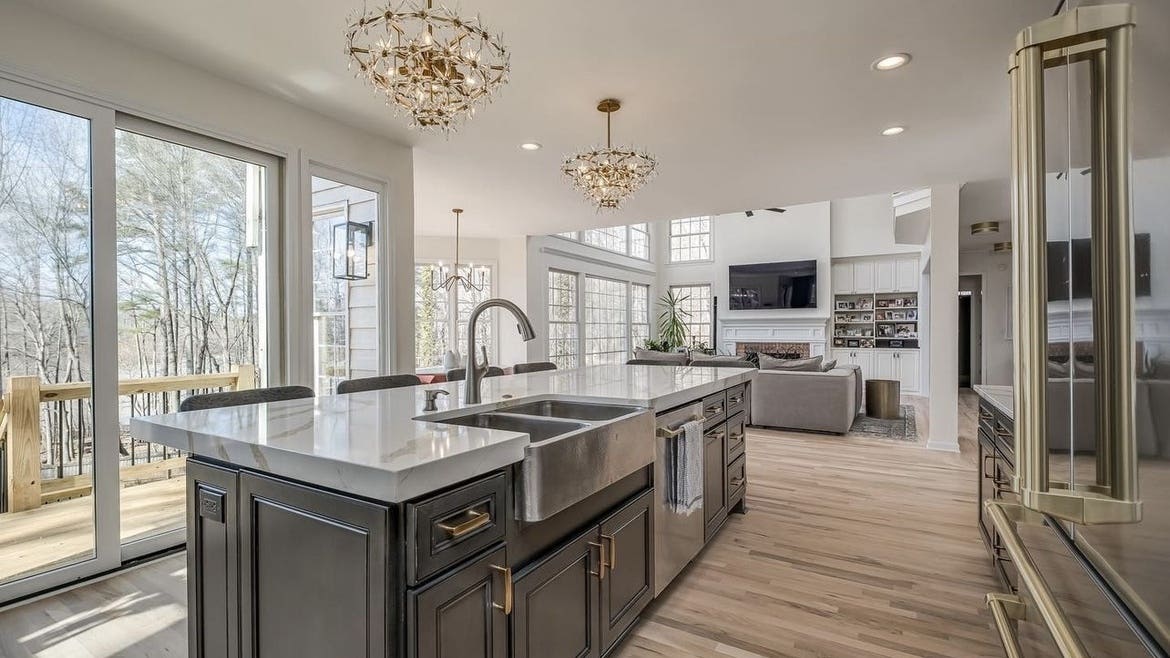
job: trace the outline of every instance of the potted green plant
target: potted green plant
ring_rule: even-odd
[[[687,345],[688,329],[685,321],[692,314],[681,305],[689,299],[689,295],[679,293],[673,290],[668,290],[658,301],[661,310],[658,317],[658,342],[663,351],[672,351]]]

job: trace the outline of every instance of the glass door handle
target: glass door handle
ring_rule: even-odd
[[[1131,212],[1129,107],[1134,19],[1132,5],[1081,6],[1030,26],[1018,35],[1015,52],[1009,61],[1012,99],[1013,260],[1016,296],[1013,319],[1017,340],[1013,341],[1016,382],[1014,397],[1018,490],[1022,505],[1074,523],[1133,523],[1141,520],[1141,504],[1137,494],[1137,457],[1134,397],[1135,355],[1133,320],[1133,236]],[[1088,62],[1092,90],[1091,119],[1092,132],[1091,167],[1092,284],[1097,434],[1099,440],[1096,484],[1050,481],[1046,407],[1048,342],[1047,321],[1047,250],[1044,71],[1073,62]]]

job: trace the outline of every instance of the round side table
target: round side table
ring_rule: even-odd
[[[867,417],[892,420],[901,418],[900,399],[900,382],[896,380],[870,379],[865,381],[865,408]]]

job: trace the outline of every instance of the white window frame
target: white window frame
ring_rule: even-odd
[[[590,279],[608,284],[617,284],[622,289],[620,294],[624,301],[621,324],[624,330],[624,349],[625,359],[619,359],[619,364],[628,359],[632,351],[631,298],[631,282],[597,275],[588,274],[583,276],[582,282],[585,284],[579,302],[584,320],[582,326],[584,330],[581,337],[582,347],[582,355],[587,362],[590,356],[613,354],[621,354],[621,352],[609,350],[603,351],[591,351],[589,347],[589,329],[590,325],[612,327],[615,323],[610,322],[596,323],[589,323],[587,299],[589,294],[588,286]],[[615,336],[607,336],[602,339],[611,339]],[[603,308],[601,310],[611,310]]]
[[[651,262],[653,250],[651,239],[652,230],[650,223],[642,222],[618,227],[604,227],[559,233],[549,236],[581,244],[587,247],[601,251],[608,254],[620,254],[640,261]],[[586,233],[593,231],[607,231],[615,228],[624,229],[624,249],[619,251],[586,241]],[[635,255],[632,250],[634,232],[642,232],[646,237],[646,255]],[[645,231],[635,231],[634,226],[645,226]]]
[[[714,260],[713,216],[701,215],[692,217],[674,219],[669,221],[666,249],[667,255],[667,263],[672,264],[680,264],[710,262]],[[707,236],[707,248],[708,254],[707,258],[685,259],[675,259],[674,238]],[[707,232],[675,233],[676,223],[697,219],[707,219]]]
[[[713,284],[709,282],[700,282],[698,283],[687,283],[673,284],[669,286],[669,291],[674,292],[680,289],[701,288],[707,288],[707,298],[710,304],[707,312],[711,318],[707,323],[709,336],[708,347],[714,347],[715,333],[714,321],[715,317],[713,305],[714,303],[714,293]],[[690,326],[698,324],[699,322],[684,320],[684,324],[688,325],[688,337],[693,345],[694,339],[694,335],[690,331]]]
[[[459,345],[459,312],[458,303],[461,286],[457,285],[445,292],[448,296],[448,335],[453,344],[447,346],[447,350],[453,350]],[[494,364],[498,362],[500,337],[497,309],[489,309],[487,313],[492,323],[492,341],[488,351],[489,361]],[[494,260],[475,261],[474,267],[486,267],[490,274],[491,295],[495,296],[499,285],[497,278],[499,268]],[[422,374],[433,374],[445,372],[441,364],[436,366],[418,367],[412,363],[411,372]],[[416,269],[418,265],[434,266],[447,264],[446,260],[435,258],[415,258]],[[412,294],[411,304],[413,313],[414,298]],[[466,360],[470,355],[459,353]],[[461,263],[462,268],[470,265]]]

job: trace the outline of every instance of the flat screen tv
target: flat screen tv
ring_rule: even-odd
[[[1088,299],[1092,297],[1092,243],[1090,238],[1073,238],[1070,251],[1070,241],[1053,241],[1047,243],[1047,261],[1048,301],[1060,301],[1074,299]],[[1135,296],[1150,296],[1152,292],[1151,287],[1151,250],[1150,233],[1139,233],[1134,236],[1133,251]]]
[[[817,264],[814,260],[751,264],[729,266],[729,310],[791,309],[816,307]]]

